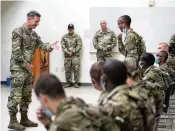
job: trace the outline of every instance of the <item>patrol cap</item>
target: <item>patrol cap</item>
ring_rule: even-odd
[[[74,25],[73,24],[69,24],[68,27],[68,29],[74,29]]]

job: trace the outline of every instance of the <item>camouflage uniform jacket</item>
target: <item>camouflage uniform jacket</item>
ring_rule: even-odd
[[[170,54],[169,54],[168,58],[166,62],[169,68],[170,68],[175,71],[175,56],[174,56]]]
[[[116,40],[116,36],[114,32],[111,30],[107,29],[107,32],[103,32],[102,30],[98,30],[95,34],[93,40],[93,44],[95,49],[97,49],[97,54],[98,56],[107,57],[111,57],[112,50],[117,44]]]
[[[106,91],[102,91],[98,100],[98,105],[101,105],[103,101],[107,95],[108,93]]]
[[[126,85],[121,85],[112,90],[105,98],[102,103],[101,111],[113,117],[114,118],[118,117],[118,116],[124,119],[126,126],[124,127],[128,129],[123,129],[121,130],[134,131],[142,131],[144,130],[143,121],[143,116],[140,109],[139,110],[139,106],[137,102],[140,98],[140,96],[135,92],[131,92],[130,88]]]
[[[38,35],[35,31],[27,29],[25,25],[25,24],[21,27],[19,27],[13,30],[12,35],[12,52],[10,62],[10,70],[24,70],[26,65],[28,64],[32,64],[32,61],[34,53],[36,48],[39,48],[46,51],[52,51],[52,49],[49,44],[47,44],[43,43]]]
[[[167,83],[170,82],[164,79],[166,76],[168,79],[169,75],[165,73],[156,67],[154,66],[149,66],[151,67],[147,68],[143,75],[143,78],[141,78],[145,81],[148,81],[154,83],[158,83],[160,86],[161,87],[160,90],[164,91],[169,87],[167,86],[171,83]]]
[[[103,131],[107,131],[107,127],[109,128],[108,131],[120,131],[120,129],[119,127],[115,122],[112,127],[107,125],[113,124],[110,122],[113,122],[113,119],[110,119],[110,120],[105,116],[102,115],[97,107],[91,107],[87,105],[80,99],[74,99],[73,97],[69,97],[71,98],[68,98],[60,104],[57,110],[56,116],[54,121],[52,122],[50,126],[49,131],[101,131],[100,127],[101,128],[106,130]],[[101,118],[103,119],[98,119]],[[103,121],[105,122],[102,122]]]
[[[73,56],[78,56],[80,55],[80,51],[82,47],[82,41],[81,37],[77,34],[75,33],[71,35],[68,33],[62,37],[61,41],[62,49],[64,53],[65,57],[69,57],[68,54],[68,52],[72,52],[73,54]]]
[[[139,35],[135,32],[134,33],[133,29],[131,29],[127,31],[127,33],[126,37],[124,41],[124,43],[120,40],[118,40],[118,46],[120,53],[124,55],[126,57],[132,57],[138,59],[138,46],[137,44],[140,39]]]

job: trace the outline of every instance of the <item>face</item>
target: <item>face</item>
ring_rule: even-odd
[[[168,52],[168,44],[160,44],[159,43],[158,48],[159,53],[160,51],[164,51]]]
[[[48,96],[41,94],[40,94],[38,99],[39,99],[40,102],[43,108],[46,109],[52,110],[52,106],[50,102],[50,98],[49,100]]]
[[[107,24],[106,21],[101,21],[100,23],[101,29],[106,29],[107,28]]]
[[[72,34],[74,33],[74,29],[68,29],[68,31],[71,35]]]
[[[40,20],[40,17],[34,16],[36,17],[27,17],[27,21],[29,26],[31,29],[35,29],[39,24]]]
[[[125,23],[122,17],[121,16],[118,20],[118,26],[121,32],[122,32],[125,27]]]
[[[161,53],[160,51],[156,56],[158,60],[158,64],[160,64],[164,59],[164,57]]]

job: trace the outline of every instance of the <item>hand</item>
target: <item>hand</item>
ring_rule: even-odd
[[[31,71],[33,69],[33,65],[28,64],[24,67],[29,71]]]
[[[51,48],[55,50],[59,50],[60,46],[58,45],[59,41],[57,41],[52,44],[50,44]]]
[[[39,121],[46,126],[50,124],[52,122],[51,118],[47,117],[43,112],[43,109],[42,108],[38,108],[36,114]]]
[[[72,57],[70,56],[72,56],[72,52],[68,52],[68,56]]]
[[[118,40],[122,41],[122,35],[121,32],[118,36]]]

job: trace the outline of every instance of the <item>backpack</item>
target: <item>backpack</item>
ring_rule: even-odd
[[[73,108],[85,117],[85,118],[89,120],[89,126],[90,124],[93,128],[94,126],[94,130],[101,131],[120,131],[120,127],[123,126],[124,120],[122,118],[118,117],[115,118],[117,119],[113,119],[113,118],[102,113],[99,109],[99,108],[94,106],[88,105],[82,100],[78,98],[75,98],[71,97],[67,99],[66,100],[66,104],[71,105],[73,106],[71,107],[75,107]],[[90,127],[87,127],[87,128],[87,129],[83,129],[86,130],[90,130],[88,129]]]
[[[138,60],[139,62],[140,58],[143,54],[144,53],[146,52],[146,47],[145,42],[142,37],[138,35],[134,30],[133,32],[137,38],[138,38],[136,42],[137,44]]]
[[[153,100],[148,99],[144,99],[140,97],[139,98],[137,92],[133,91],[127,91],[129,92],[125,92],[125,96],[126,95],[130,98],[136,102],[143,117],[144,127],[144,131],[153,131],[153,126],[155,123],[155,111],[154,100],[152,99]],[[151,107],[153,108],[150,108]]]

